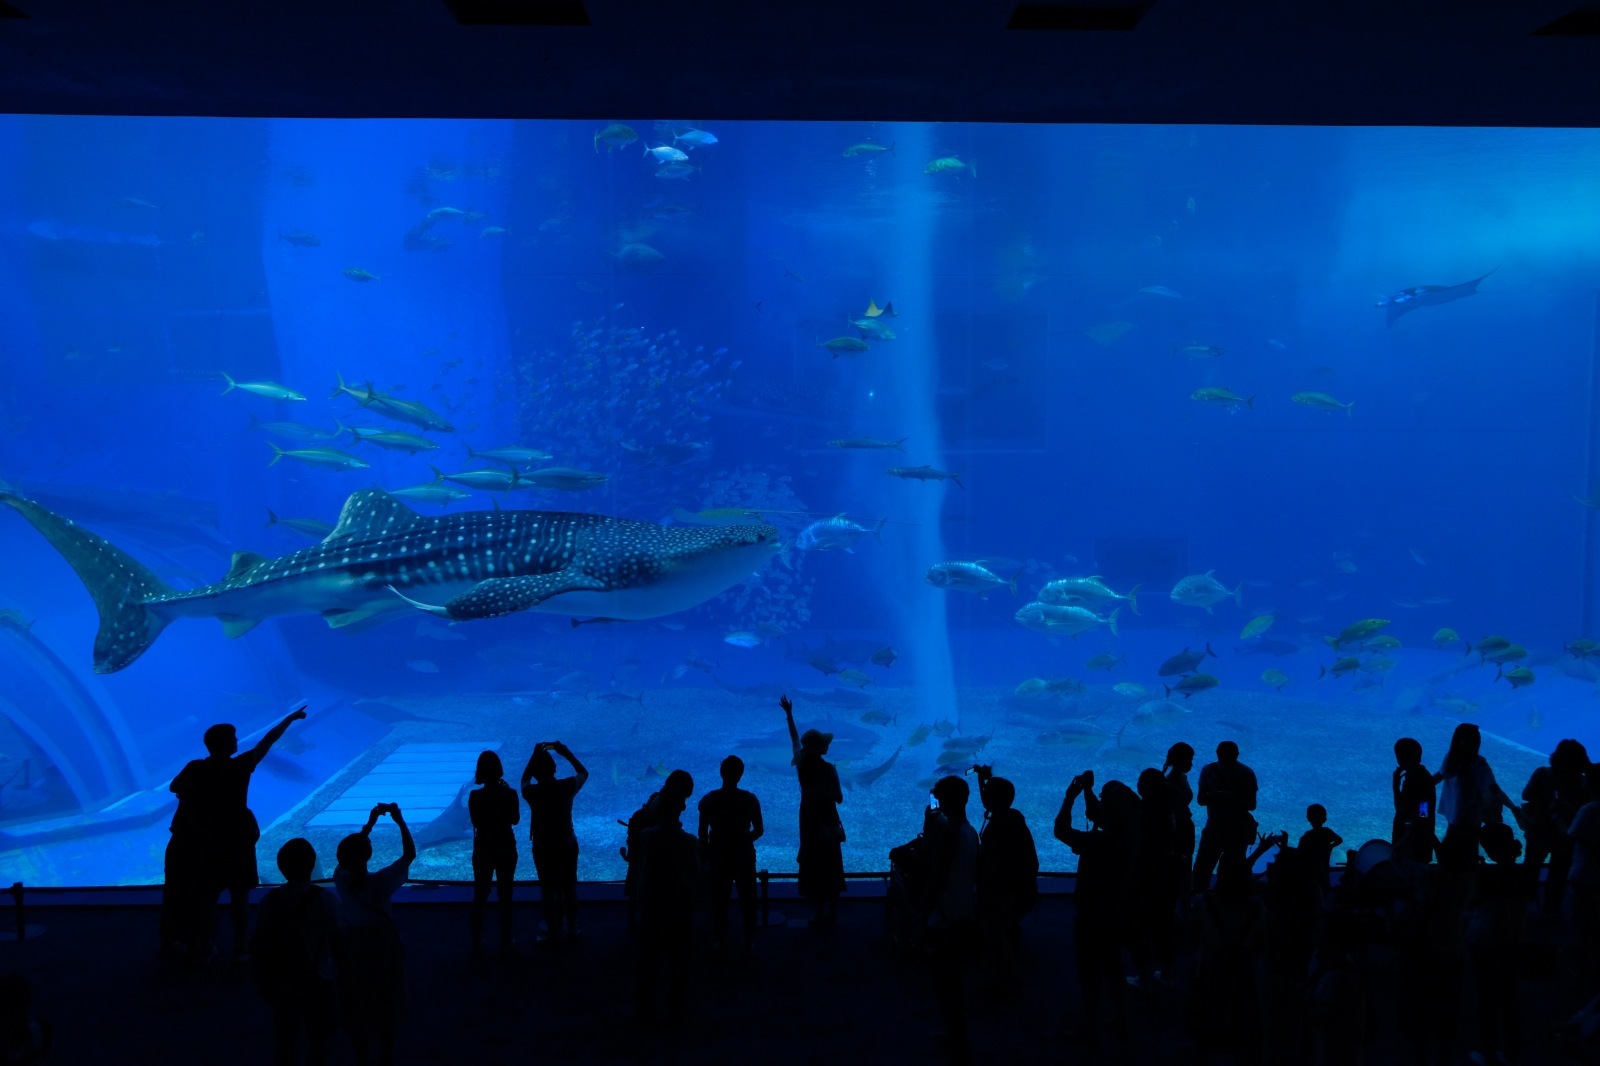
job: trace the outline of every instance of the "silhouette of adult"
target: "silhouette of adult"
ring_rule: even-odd
[[[1586,780],[1591,763],[1584,746],[1576,739],[1564,739],[1557,744],[1549,759],[1549,765],[1534,769],[1520,796],[1524,801],[1522,822],[1527,846],[1525,861],[1537,881],[1539,868],[1548,860],[1548,871],[1544,886],[1543,910],[1552,915],[1560,914],[1573,853],[1567,830],[1579,808],[1586,800]]]
[[[307,718],[303,705],[268,730],[251,750],[239,754],[236,728],[230,724],[213,725],[203,734],[208,756],[188,762],[169,784],[178,801],[166,855],[166,885],[163,912],[163,945],[170,954],[181,944],[193,960],[202,961],[212,957],[216,900],[225,889],[229,894],[233,958],[248,959],[249,891],[259,884],[255,848],[261,830],[247,802],[251,775],[292,723]]]
[[[1039,863],[1035,841],[1023,813],[1014,808],[1015,786],[1006,778],[993,776],[990,766],[978,767],[980,799],[985,811],[980,838],[977,881],[980,928],[991,964],[991,992],[1006,996],[1021,990],[1018,962],[1021,946],[1021,920],[1037,904]]]
[[[576,894],[579,847],[572,820],[573,801],[589,778],[588,771],[562,741],[537,743],[522,773],[521,790],[529,808],[529,826],[534,864],[539,881],[547,942],[558,945],[564,937],[576,938],[579,932]],[[572,767],[574,776],[559,779],[553,753],[561,755]]]
[[[693,792],[693,778],[686,770],[676,769],[668,773],[660,789],[651,793],[642,806],[623,824],[626,828],[626,843],[619,851],[627,865],[623,892],[628,902],[628,926],[631,933],[638,928],[639,880],[642,869],[642,846],[645,833],[668,818],[667,811],[676,808],[680,816]]]
[[[481,954],[485,908],[492,884],[497,892],[501,952],[508,952],[512,948],[514,878],[519,856],[513,829],[520,821],[521,808],[517,793],[503,778],[503,763],[495,751],[485,750],[479,754],[473,781],[479,786],[468,795],[468,809],[473,831],[472,867],[474,876],[474,894],[469,917],[473,955]]]
[[[1436,781],[1440,783],[1439,811],[1448,824],[1439,848],[1440,863],[1457,869],[1468,868],[1477,862],[1479,832],[1485,823],[1501,821],[1501,809],[1518,809],[1497,784],[1491,766],[1481,754],[1481,732],[1476,724],[1460,722],[1453,733],[1451,742]]]
[[[1196,797],[1187,776],[1193,767],[1195,752],[1191,745],[1180,741],[1170,746],[1163,768],[1173,819],[1177,887],[1181,896],[1186,896],[1191,888],[1196,844],[1196,829],[1191,805]]]
[[[721,787],[708,792],[699,803],[698,837],[709,868],[711,884],[711,907],[714,933],[718,947],[726,943],[730,891],[736,887],[743,921],[743,953],[748,956],[752,952],[757,924],[756,869],[755,842],[765,834],[760,802],[754,794],[738,787],[746,765],[737,755],[728,755],[720,765]]]
[[[1423,864],[1431,862],[1437,847],[1435,824],[1437,812],[1436,780],[1423,764],[1423,749],[1419,741],[1404,736],[1394,744],[1396,764],[1391,783],[1394,808],[1392,835],[1393,854],[1395,858]]]
[[[837,769],[825,758],[833,735],[810,728],[801,736],[794,721],[792,701],[785,695],[780,697],[780,704],[785,714],[801,791],[799,819],[800,843],[797,859],[800,894],[813,902],[816,911],[811,926],[820,931],[831,930],[836,925],[838,898],[845,889],[842,854],[845,833],[838,810],[843,797]]]
[[[1209,1062],[1216,1054],[1233,1054],[1246,1063],[1259,1061],[1262,1038],[1262,1020],[1256,961],[1265,940],[1266,910],[1253,894],[1249,859],[1230,850],[1219,857],[1216,885],[1201,891],[1194,908],[1196,957],[1186,1008],[1187,1025],[1196,1045],[1198,1063]]]
[[[408,879],[410,865],[417,855],[413,838],[397,803],[381,803],[373,807],[362,830],[339,841],[334,881],[338,896],[343,949],[339,959],[339,992],[346,1028],[351,1037],[357,1064],[372,1062],[371,1047],[376,1041],[380,1066],[393,1063],[398,1028],[404,1013],[404,956],[402,942],[392,914],[391,897]],[[402,851],[398,860],[374,872],[367,869],[373,853],[370,836],[379,818],[387,813],[400,832]]]
[[[1161,770],[1149,767],[1141,772],[1136,782],[1139,800],[1137,837],[1132,861],[1131,880],[1133,914],[1129,930],[1130,949],[1138,975],[1128,981],[1140,988],[1164,982],[1164,974],[1169,973],[1176,953],[1176,914],[1181,884],[1174,874],[1179,856],[1173,808],[1167,781]]]
[[[1194,888],[1202,891],[1210,886],[1212,874],[1222,856],[1228,855],[1243,858],[1255,836],[1258,824],[1252,814],[1257,802],[1257,779],[1252,769],[1239,761],[1239,748],[1233,740],[1224,740],[1216,747],[1217,760],[1201,769],[1197,799],[1200,806],[1207,808],[1207,820],[1200,837],[1194,875]]]
[[[666,983],[667,1022],[675,1027],[683,1022],[687,997],[689,963],[692,956],[692,919],[699,874],[698,840],[684,829],[681,822],[689,794],[677,786],[669,791],[664,785],[657,802],[653,823],[639,832],[633,861],[638,865],[638,892],[640,951],[635,997],[636,1013],[641,1022],[653,1019],[656,985]]]
[[[1088,769],[1071,780],[1054,822],[1054,836],[1080,856],[1072,900],[1075,906],[1074,929],[1075,960],[1082,1001],[1082,1024],[1077,1034],[1090,1048],[1099,1046],[1102,1004],[1107,995],[1111,998],[1114,1036],[1126,1036],[1127,1024],[1125,987],[1121,955],[1129,908],[1129,881],[1137,831],[1138,799],[1131,789],[1117,781],[1108,782],[1097,799],[1093,791],[1094,774]],[[1073,826],[1073,811],[1078,795],[1085,796],[1085,813],[1095,826],[1088,831]]]
[[[964,964],[977,945],[979,834],[967,818],[966,809],[970,793],[965,779],[953,775],[943,777],[934,784],[932,794],[938,809],[925,819],[924,833],[929,849],[931,908],[928,918],[930,965],[934,997],[945,1027],[945,1038],[952,1060],[965,1061],[970,1055],[966,999],[963,981]]]
[[[1600,967],[1600,770],[1592,766],[1587,774],[1586,793],[1587,801],[1577,812],[1566,832],[1574,850],[1568,878],[1572,892],[1572,908],[1580,968],[1591,978]]]
[[[311,881],[317,859],[314,847],[305,838],[293,838],[280,847],[276,862],[287,883],[268,892],[261,902],[250,948],[259,991],[271,1007],[275,1066],[290,1066],[300,1061],[300,1046],[304,1040],[307,1064],[318,1066],[326,1063],[337,1026],[336,972],[334,962],[339,937],[337,896]]]

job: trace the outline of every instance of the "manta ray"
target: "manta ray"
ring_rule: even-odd
[[[1435,306],[1454,301],[1475,294],[1479,283],[1495,271],[1491,271],[1478,278],[1452,286],[1427,285],[1405,289],[1377,301],[1376,306],[1386,308],[1386,324],[1391,327],[1395,321],[1410,311],[1425,306]]]
[[[497,510],[424,517],[384,491],[361,490],[348,497],[334,530],[318,545],[272,559],[248,552],[235,552],[229,572],[217,583],[184,591],[173,589],[135,559],[102,538],[25,497],[0,490],[0,502],[17,510],[55,547],[89,591],[100,615],[94,647],[94,672],[111,674],[134,663],[174,618],[217,617],[228,637],[240,637],[269,616],[319,612],[334,629],[373,622],[415,609],[458,622],[529,610],[628,619],[659,617],[697,606],[761,568],[780,547],[778,529],[764,524],[705,527],[674,527],[585,513]]]

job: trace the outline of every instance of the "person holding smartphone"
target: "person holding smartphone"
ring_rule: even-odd
[[[1394,751],[1397,766],[1392,775],[1392,790],[1394,809],[1392,836],[1393,854],[1413,862],[1427,864],[1432,860],[1437,844],[1435,823],[1436,815],[1436,787],[1433,776],[1423,764],[1423,750],[1419,741],[1409,737],[1403,737],[1395,742]]]
[[[562,741],[536,743],[520,779],[522,795],[528,805],[532,856],[539,881],[545,924],[544,942],[554,946],[579,935],[576,903],[579,846],[573,823],[573,801],[590,776],[586,768]],[[554,755],[560,755],[574,769],[574,776],[558,778]]]
[[[403,946],[392,914],[391,896],[405,883],[418,850],[397,803],[379,803],[373,807],[362,830],[339,841],[334,883],[337,892],[342,948],[338,960],[339,997],[346,1030],[350,1035],[358,1064],[373,1061],[369,1056],[372,1042],[377,1041],[379,1064],[394,1063],[397,1032],[404,1013]],[[371,835],[379,819],[387,814],[399,830],[402,852],[396,861],[374,872],[367,868],[373,854]]]

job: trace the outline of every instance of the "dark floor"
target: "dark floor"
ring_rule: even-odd
[[[408,1064],[650,1061],[720,1063],[750,1059],[770,1063],[939,1061],[938,1023],[924,963],[891,949],[886,938],[882,899],[846,901],[839,930],[824,939],[804,928],[802,904],[786,900],[774,909],[796,923],[762,930],[752,962],[714,959],[704,939],[692,970],[690,1018],[680,1030],[636,1024],[632,1017],[633,958],[622,905],[601,901],[585,906],[581,943],[558,951],[533,945],[537,905],[519,903],[517,956],[472,965],[467,948],[467,906],[454,903],[410,904],[396,908],[408,951],[409,1016],[402,1034],[400,1060]],[[196,971],[156,961],[156,909],[148,907],[32,907],[28,917],[46,928],[19,956],[16,943],[0,944],[0,969],[25,969],[36,989],[38,1012],[58,1030],[55,1063],[268,1063],[270,1047],[266,1008],[256,997],[248,967],[219,961]],[[995,1003],[981,996],[976,964],[971,985],[976,1062],[1190,1062],[1177,992],[1133,993],[1133,1036],[1094,1055],[1060,1035],[1076,1018],[1076,984],[1069,972],[1071,899],[1047,896],[1028,921],[1027,993],[1019,1002]],[[1588,998],[1579,983],[1552,981],[1526,984],[1527,1064],[1559,1063],[1552,1028]],[[1390,1004],[1410,1001],[1393,987],[1393,968],[1380,951],[1367,966],[1380,1029],[1365,1062],[1406,1062]],[[1470,994],[1462,1014],[1461,1063],[1473,1042]],[[1296,1048],[1272,1061],[1309,1062]],[[334,1061],[351,1061],[342,1043]]]

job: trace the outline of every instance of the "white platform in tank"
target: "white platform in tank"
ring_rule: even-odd
[[[454,801],[461,787],[472,781],[479,752],[499,749],[499,742],[404,743],[305,824],[310,827],[363,826],[372,807],[379,802],[398,802],[409,825],[415,830],[437,819]]]

